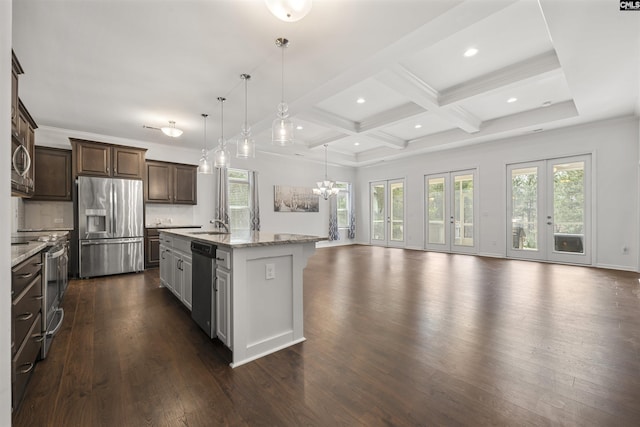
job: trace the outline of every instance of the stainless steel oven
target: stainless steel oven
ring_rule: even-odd
[[[43,329],[45,338],[43,343],[41,355],[44,360],[51,345],[53,338],[60,329],[64,318],[64,309],[60,307],[64,293],[68,284],[68,246],[66,238],[56,242],[44,252],[43,293],[43,303],[42,312]]]

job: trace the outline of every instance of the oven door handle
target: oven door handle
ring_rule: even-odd
[[[49,254],[48,255],[49,259],[54,259],[58,258],[63,255],[66,250],[64,247],[63,248],[53,253]]]
[[[61,314],[60,319],[58,323],[53,330],[49,331],[46,332],[47,339],[48,338],[53,337],[58,332],[62,325],[64,317],[64,310],[63,308],[59,308],[55,311],[59,311]]]

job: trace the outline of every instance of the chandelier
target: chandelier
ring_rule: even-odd
[[[329,198],[338,194],[339,188],[335,187],[335,181],[329,180],[327,177],[327,150],[328,144],[324,144],[325,150],[325,171],[324,180],[316,182],[317,188],[313,188],[313,194],[320,196],[322,196],[324,200],[328,200]]]

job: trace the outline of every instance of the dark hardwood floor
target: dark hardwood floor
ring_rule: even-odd
[[[234,369],[228,366],[223,346],[208,339],[191,320],[189,314],[167,289],[160,288],[157,269],[140,274],[72,281],[64,301],[65,323],[46,360],[38,364],[24,401],[14,417],[14,426],[322,426],[501,425],[638,426],[640,415],[640,275],[628,272],[364,246],[318,249],[305,270],[305,342]]]

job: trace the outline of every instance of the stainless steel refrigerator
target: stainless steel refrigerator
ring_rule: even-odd
[[[78,223],[79,245],[79,276],[82,278],[140,271],[144,270],[143,261],[143,193],[142,180],[132,180],[79,176],[78,181]]]

